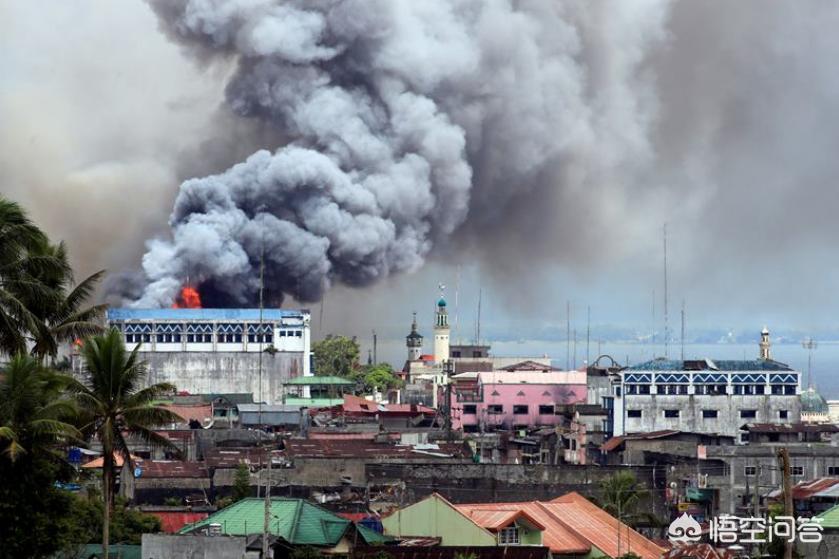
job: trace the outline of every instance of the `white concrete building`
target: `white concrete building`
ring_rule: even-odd
[[[739,428],[748,423],[797,423],[801,421],[800,374],[785,364],[772,360],[768,340],[768,332],[764,329],[760,346],[761,358],[753,360],[677,360],[657,359],[621,370],[612,386],[614,398],[614,435],[670,430],[676,430],[732,436],[744,443],[748,436]]]
[[[128,349],[132,350],[139,346],[140,356],[149,365],[149,382],[169,382],[175,384],[178,390],[193,393],[220,393],[253,392],[255,401],[282,402],[283,383],[292,378],[311,375],[311,351],[310,312],[305,310],[264,309],[260,315],[260,309],[193,309],[189,308],[141,309],[115,308],[107,311],[107,324],[122,331]],[[260,365],[263,369],[260,383]]]

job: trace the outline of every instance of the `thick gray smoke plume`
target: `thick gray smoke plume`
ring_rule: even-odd
[[[260,150],[223,173],[182,183],[171,219],[172,237],[150,241],[143,263],[146,286],[136,306],[169,306],[184,283],[192,283],[217,304],[252,303],[257,291],[260,257],[264,250],[266,284],[275,300],[286,293],[305,301],[317,300],[334,281],[358,287],[421,266],[434,246],[442,246],[473,212],[498,235],[506,206],[538,189],[611,185],[649,160],[648,129],[657,109],[642,65],[650,47],[662,39],[667,1],[602,4],[586,2],[487,2],[483,0],[307,0],[282,2],[269,0],[152,0],[164,31],[204,62],[234,59],[237,67],[226,88],[227,103],[237,115],[271,123],[288,141],[273,152]]]

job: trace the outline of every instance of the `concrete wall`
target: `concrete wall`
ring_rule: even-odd
[[[718,396],[702,395],[649,395],[631,395],[615,400],[615,434],[642,432],[648,432],[667,429],[706,433],[715,433],[736,437],[739,442],[741,426],[747,423],[792,423],[800,421],[800,402],[797,395],[722,395]],[[757,410],[757,418],[740,418],[740,410]],[[703,413],[705,409],[718,411],[718,417],[714,419],[703,419]],[[664,418],[664,410],[680,410],[679,418]],[[641,410],[641,418],[628,417],[628,410]],[[788,419],[780,419],[779,414],[780,410],[788,410]],[[625,410],[621,408],[621,404],[625,405]]]
[[[554,414],[539,414],[539,405],[569,404],[586,401],[586,386],[581,384],[515,384],[487,383],[482,385],[483,402],[457,402],[457,393],[452,395],[453,423],[454,429],[460,429],[464,426],[479,425],[482,420],[487,427],[502,427],[511,428],[517,425],[533,426],[538,425],[552,426],[562,422],[562,417]],[[488,414],[488,406],[502,405],[502,414]],[[515,405],[528,405],[527,414],[514,414]],[[476,405],[476,414],[464,414],[463,405]]]
[[[142,534],[142,559],[241,559],[246,557],[246,537],[219,536],[146,534]]]
[[[436,491],[453,503],[493,502],[512,502],[528,500],[549,500],[574,490],[589,498],[596,498],[601,494],[600,483],[608,477],[620,471],[631,471],[636,477],[640,485],[648,489],[648,495],[662,495],[666,482],[665,466],[601,467],[593,468],[586,466],[566,465],[463,464],[429,463],[423,464],[391,463],[387,464],[367,464],[365,468],[368,484],[404,483],[403,503],[415,502]],[[646,508],[661,516],[666,515],[667,511],[663,500],[657,497],[642,503],[641,508]]]
[[[194,394],[252,392],[256,402],[260,397],[259,374],[259,353],[231,352],[207,352],[183,352],[177,353],[139,352],[140,359],[148,363],[149,373],[146,381],[150,384],[164,382],[174,383],[178,391],[187,391]],[[263,400],[267,403],[282,403],[283,384],[290,379],[304,375],[304,352],[279,352],[272,354],[262,352],[263,387]]]

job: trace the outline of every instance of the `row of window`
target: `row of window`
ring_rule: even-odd
[[[504,406],[499,404],[486,405],[486,413],[490,415],[498,415],[504,413]],[[538,411],[539,415],[553,415],[555,411],[554,405],[538,405]],[[514,415],[525,415],[529,414],[529,405],[514,405],[512,410]],[[477,405],[473,404],[465,404],[463,407],[463,415],[477,415]]]
[[[757,417],[757,410],[751,409],[742,409],[739,413],[740,419],[753,419]],[[716,419],[718,416],[718,410],[712,409],[702,409],[702,415],[703,419]],[[664,409],[662,415],[666,418],[680,418],[680,409]],[[643,418],[643,411],[640,409],[627,409],[627,418]],[[779,419],[788,419],[788,410],[779,410]]]
[[[738,395],[766,395],[766,385],[762,384],[744,385],[738,384],[732,385],[730,393],[727,385],[723,384],[716,385],[694,385],[694,391],[696,395],[725,395],[729,394]],[[668,384],[660,385],[638,384],[626,384],[626,395],[648,395],[652,394],[665,395],[688,395],[688,384]],[[770,394],[775,395],[794,395],[796,391],[796,385],[787,385],[775,384],[770,386]],[[616,395],[620,396],[620,387],[616,387]]]
[[[790,467],[791,475],[794,477],[804,477],[804,466],[794,466],[794,465]],[[757,474],[757,466],[744,466],[744,475],[748,477],[755,477]],[[831,466],[827,468],[828,472],[828,476],[839,476],[839,466]]]
[[[180,343],[184,338],[183,334],[125,334],[126,343],[150,343],[153,337],[157,343]],[[187,334],[185,338],[187,343],[212,343],[213,339],[213,334]],[[218,343],[242,343],[244,337],[240,334],[218,334],[217,339]],[[269,334],[257,335],[259,334],[249,334],[247,337],[249,343],[273,343],[273,335]],[[280,331],[280,337],[302,337],[302,331],[288,331],[287,336],[285,331]]]

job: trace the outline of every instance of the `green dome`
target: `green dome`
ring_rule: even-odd
[[[446,307],[447,304],[446,303],[445,299],[442,297],[438,300],[437,305],[439,307]]]
[[[827,402],[818,392],[811,388],[800,395],[801,409],[802,412],[818,413],[827,413],[829,410]]]

